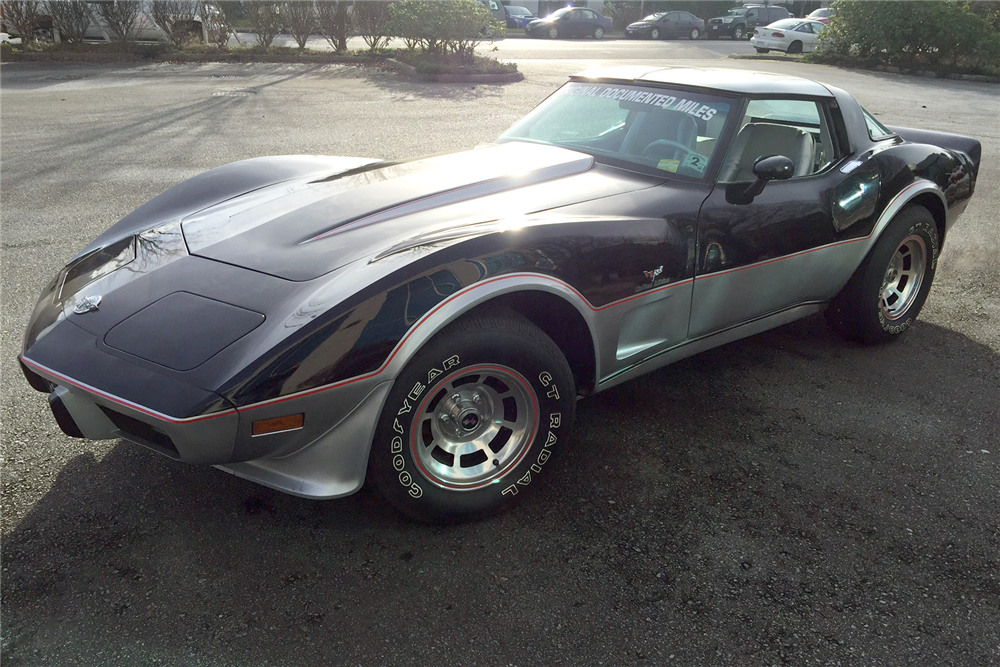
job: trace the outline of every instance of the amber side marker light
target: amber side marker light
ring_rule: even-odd
[[[304,423],[304,413],[284,416],[263,420],[254,421],[252,424],[252,435],[255,436],[279,432],[299,429],[303,427]]]

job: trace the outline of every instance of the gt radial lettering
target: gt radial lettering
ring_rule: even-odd
[[[551,457],[551,448],[557,441],[557,437],[551,429],[558,429],[562,424],[562,413],[551,413],[549,417],[550,429],[547,433],[544,444],[535,461],[529,467],[529,471],[515,482],[504,489],[501,495],[517,495],[519,486],[528,486],[532,480],[531,472],[540,473],[544,465]],[[550,390],[556,390],[556,398],[558,398],[558,391],[552,381],[551,373],[544,372],[538,377],[544,386],[550,386]]]

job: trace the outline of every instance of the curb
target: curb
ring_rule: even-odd
[[[1000,77],[996,76],[950,73],[940,73],[928,70],[918,70],[882,65],[867,67],[854,63],[829,62],[831,63],[812,63],[799,56],[790,56],[786,54],[730,54],[727,58],[739,60],[764,60],[794,62],[803,62],[807,64],[822,64],[849,69],[855,69],[930,78],[937,78],[982,83],[1000,83]]]
[[[385,58],[382,62],[395,69],[398,73],[424,81],[442,83],[472,83],[495,84],[515,83],[524,79],[522,72],[516,72],[489,74],[452,74],[448,73],[438,74],[419,73],[415,67],[392,58]]]

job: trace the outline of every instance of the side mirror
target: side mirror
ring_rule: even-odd
[[[744,189],[741,184],[732,184],[727,187],[727,202],[734,204],[749,204],[762,192],[767,182],[773,180],[786,180],[794,176],[795,164],[789,157],[779,155],[759,157],[754,163],[753,170],[756,180]]]

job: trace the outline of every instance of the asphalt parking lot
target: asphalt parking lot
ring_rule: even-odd
[[[506,86],[417,83],[377,69],[287,64],[99,66],[3,65],[0,121],[2,457],[2,659],[6,665],[782,665],[987,665],[1000,663],[1000,232],[1000,87],[781,62],[725,60],[727,43],[538,42],[508,39],[496,54],[518,62],[526,80]],[[893,347],[862,347],[837,338],[818,316],[683,361],[580,403],[575,438],[554,460],[559,466],[529,503],[490,521],[440,528],[409,524],[368,491],[338,501],[316,502],[285,496],[213,470],[182,465],[124,442],[75,440],[60,433],[43,397],[25,384],[15,363],[24,326],[42,286],[76,251],[113,222],[167,187],[214,166],[259,155],[306,153],[400,158],[459,149],[492,139],[577,70],[615,63],[726,66],[802,75],[846,88],[885,123],[970,134],[984,142],[978,192],[945,246],[934,288],[916,326]]]

